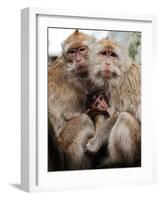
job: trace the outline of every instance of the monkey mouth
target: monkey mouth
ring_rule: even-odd
[[[85,71],[83,72],[75,74],[79,77],[83,77],[81,78],[85,77],[88,77],[89,75],[88,71]]]
[[[118,75],[116,72],[107,71],[103,71],[103,73],[102,74],[104,78],[109,79],[113,79],[111,78],[115,79],[119,76]]]
[[[77,70],[76,68],[77,72],[78,73],[82,73],[87,72],[87,67],[82,65],[77,66]]]
[[[112,74],[111,75],[111,71],[107,70],[104,70],[102,73],[103,77],[109,79],[110,78]]]

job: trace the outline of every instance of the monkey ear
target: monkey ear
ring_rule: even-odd
[[[62,50],[62,52],[67,52],[67,51],[69,47],[68,43],[67,45],[65,39],[61,44]]]

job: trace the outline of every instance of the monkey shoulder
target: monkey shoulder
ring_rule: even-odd
[[[65,108],[67,112],[70,112],[71,111],[71,107],[72,105],[72,110],[83,111],[81,110],[85,111],[84,106],[84,104],[86,96],[85,91],[81,84],[80,83],[75,77],[71,77],[66,74],[64,67],[65,67],[63,63],[61,62],[62,63],[57,63],[55,67],[55,62],[51,67],[48,72],[48,87],[49,101],[54,109],[59,109],[60,111],[60,105],[59,107],[60,104],[63,110]]]
[[[131,64],[129,67],[128,73],[129,71],[128,75],[131,80],[135,82],[139,82],[141,78],[141,65],[137,64]]]
[[[140,66],[141,65],[131,64],[128,66],[128,70],[124,73],[123,73],[119,87],[124,91],[125,94],[127,91],[127,96],[130,92],[132,94],[136,92],[139,88],[140,90],[141,74],[140,70]]]
[[[128,66],[128,70],[122,75],[120,84],[118,86],[111,89],[111,93],[110,95],[111,99],[110,101],[114,110],[122,111],[125,110],[130,112],[135,113],[136,110],[138,106],[138,98],[140,98],[140,87],[141,83],[140,70],[140,65],[131,64]]]
[[[59,63],[58,61],[53,63],[53,64],[50,68],[48,72],[48,86],[49,92],[51,91],[53,93],[58,93],[56,92],[60,93],[62,92],[63,94],[66,90],[66,92],[71,89],[68,89],[72,87],[70,83],[69,82],[68,76],[66,75],[66,71],[65,67],[66,67],[62,60]]]

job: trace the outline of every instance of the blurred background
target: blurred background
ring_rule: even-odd
[[[85,30],[79,29],[83,32],[87,34],[95,36],[97,39],[108,38],[114,39],[114,40],[118,42],[126,48],[127,48],[129,56],[134,63],[137,64],[141,64],[141,33],[139,32],[131,32],[115,31],[91,30]],[[72,33],[73,33],[75,29],[52,28],[48,28],[48,65],[49,65],[61,54],[62,48],[62,44],[65,39]]]

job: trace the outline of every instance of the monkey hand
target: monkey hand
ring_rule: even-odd
[[[66,113],[63,115],[66,121],[68,121],[75,118],[79,117],[81,114],[79,113],[75,113],[70,112]]]
[[[85,150],[87,154],[95,154],[99,151],[101,144],[100,146],[99,138],[96,136],[94,136],[94,137],[90,139],[86,145],[86,146]]]

